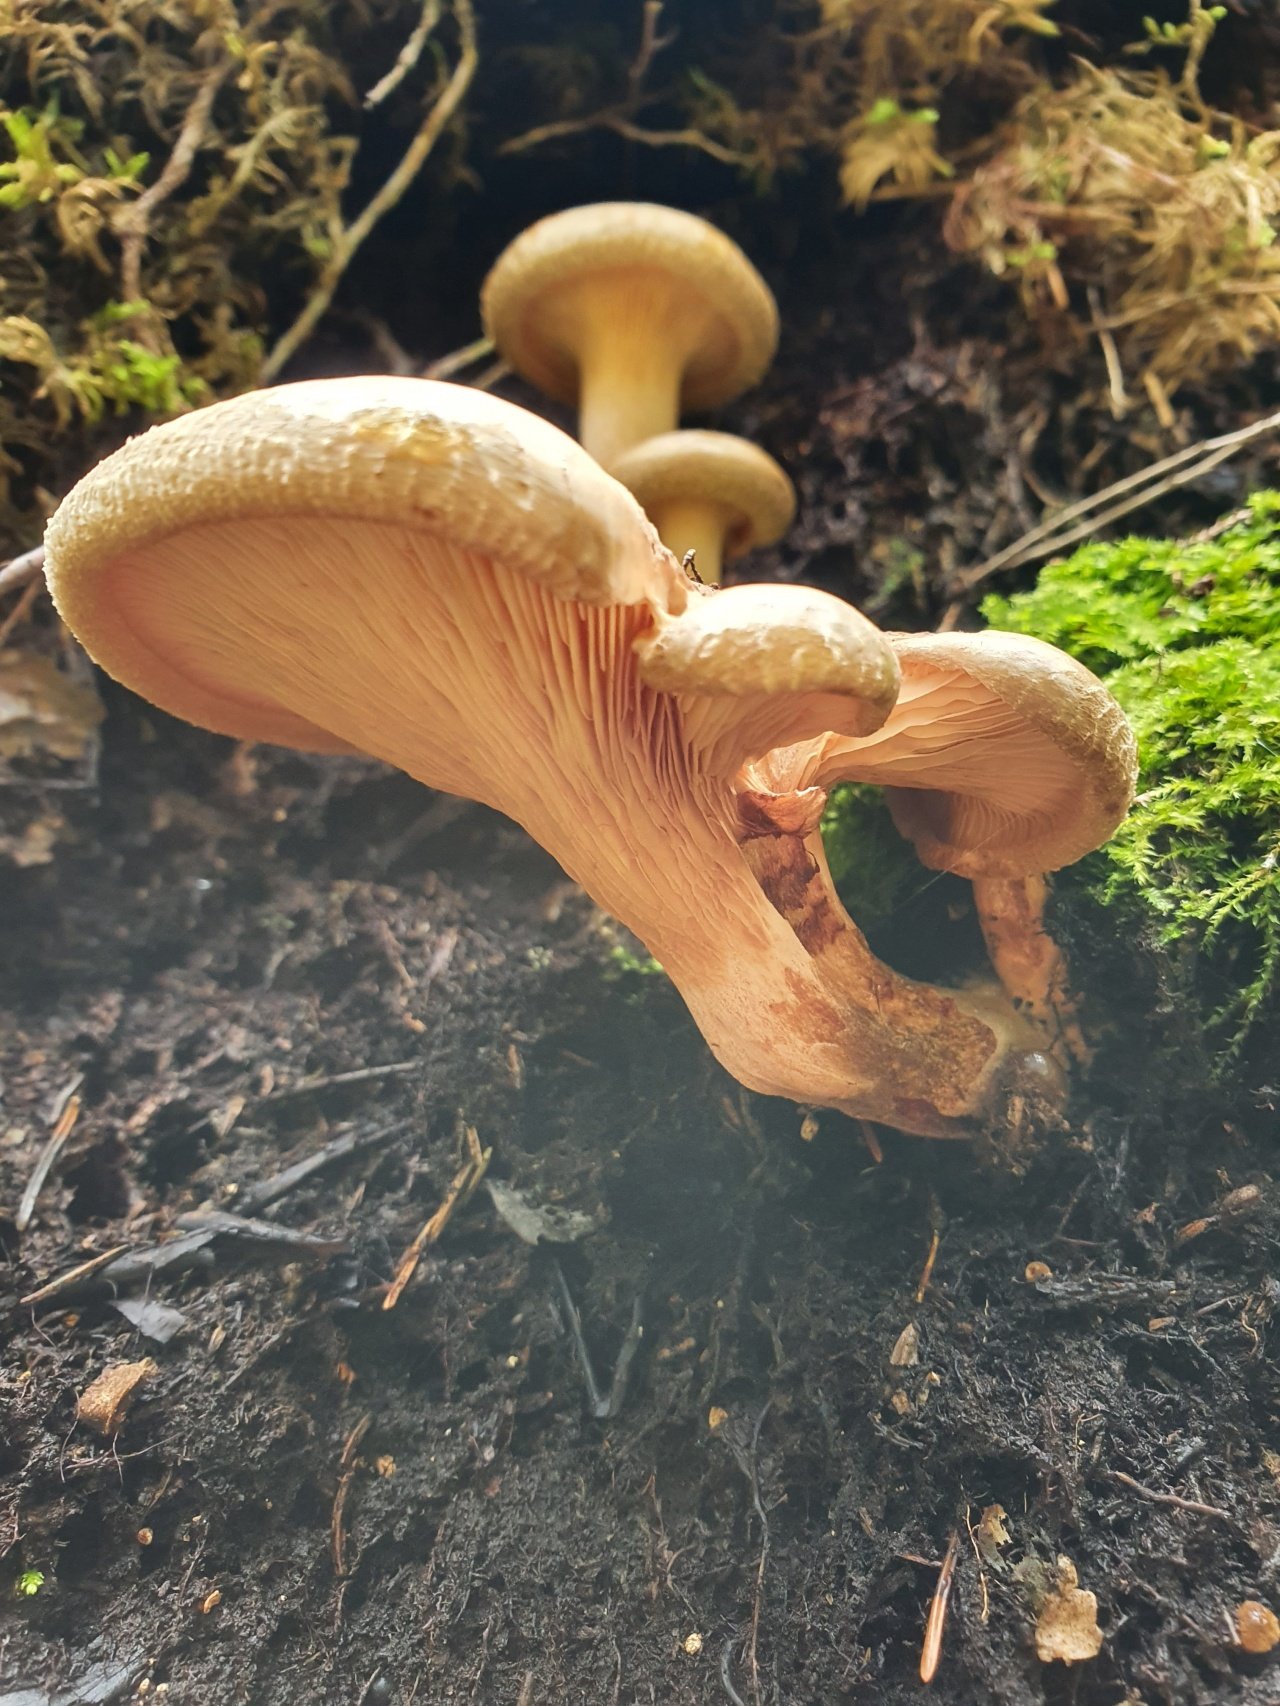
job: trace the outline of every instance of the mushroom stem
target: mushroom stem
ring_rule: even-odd
[[[722,506],[689,499],[672,499],[650,508],[649,514],[663,542],[681,562],[691,550],[694,554],[694,567],[699,578],[708,585],[719,584],[722,575],[724,542],[731,520]]]
[[[1040,1024],[1058,1048],[1079,1062],[1087,1062],[1092,1052],[1084,1037],[1062,950],[1047,929],[1044,917],[1049,888],[1043,875],[1020,878],[974,877],[973,884],[975,906],[992,965],[1009,997]]]
[[[579,437],[584,447],[602,466],[609,467],[619,455],[644,440],[672,430],[678,421],[680,384],[687,352],[672,344],[661,303],[634,292],[624,305],[612,290],[600,301],[584,302],[579,348],[580,393],[579,404]]]

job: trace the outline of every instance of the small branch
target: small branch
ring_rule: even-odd
[[[1173,1494],[1159,1492],[1145,1486],[1123,1472],[1111,1471],[1108,1475],[1108,1479],[1129,1489],[1147,1501],[1194,1513],[1228,1521],[1232,1520],[1230,1513],[1220,1508],[1197,1501],[1187,1500]]]
[[[412,1277],[424,1252],[438,1241],[457,1209],[467,1202],[485,1175],[492,1153],[492,1149],[482,1149],[475,1128],[469,1125],[465,1129],[466,1158],[451,1182],[440,1205],[406,1249],[401,1258],[390,1286],[382,1301],[383,1311],[394,1309]]]
[[[674,32],[664,36],[658,33],[663,0],[645,0],[642,15],[640,42],[627,74],[627,93],[621,100],[586,117],[555,121],[535,127],[503,143],[497,151],[499,155],[518,154],[553,140],[606,128],[630,141],[653,147],[687,147],[704,152],[722,164],[741,169],[750,163],[748,157],[716,141],[694,128],[665,131],[647,129],[635,121],[638,114],[658,97],[646,94],[643,83],[656,56],[677,39]]]
[[[439,22],[440,14],[439,0],[425,0],[421,18],[405,44],[392,67],[366,94],[363,104],[365,111],[372,111],[393,92],[416,65],[431,34]]]
[[[937,1674],[959,1543],[958,1531],[953,1530],[942,1565],[927,1621],[919,1669],[920,1680],[927,1685],[931,1683]]]
[[[40,1152],[14,1218],[14,1225],[19,1233],[24,1232],[30,1222],[41,1190],[63,1146],[75,1127],[81,1110],[81,1098],[72,1092],[54,1125],[52,1133]]]
[[[331,1517],[331,1543],[335,1574],[340,1579],[346,1576],[345,1544],[346,1536],[344,1520],[346,1502],[358,1461],[358,1448],[372,1421],[372,1413],[366,1413],[356,1424],[347,1436],[340,1459],[338,1480]]]
[[[43,545],[39,545],[13,558],[0,569],[0,597],[27,584],[43,573],[45,552]]]
[[[198,152],[206,138],[214,100],[232,65],[228,60],[211,67],[206,74],[189,109],[173,149],[158,178],[132,205],[121,211],[113,224],[121,242],[121,298],[126,304],[145,300],[141,280],[141,262],[152,216],[187,180]]]
[[[459,58],[450,77],[400,161],[354,221],[342,231],[321,276],[299,315],[275,344],[263,363],[261,378],[265,384],[275,377],[304,343],[327,310],[350,262],[378,222],[404,195],[461,105],[478,65],[474,12],[470,0],[454,0],[453,9],[462,39]]]
[[[434,360],[422,369],[422,377],[435,380],[444,380],[493,354],[494,346],[492,339],[485,335],[466,345]]]
[[[953,588],[967,594],[997,574],[1064,549],[1117,519],[1206,474],[1248,444],[1280,428],[1280,410],[1245,427],[1212,439],[1202,440],[1152,464],[1071,505],[1036,526],[1006,548],[972,568],[960,572],[952,581]]]

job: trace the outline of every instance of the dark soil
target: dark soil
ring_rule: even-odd
[[[58,795],[68,825],[52,864],[6,874],[0,896],[0,1301],[8,1336],[0,1385],[0,1706],[153,1698],[220,1703],[806,1703],[915,1701],[928,1607],[953,1538],[955,1579],[932,1698],[947,1706],[1280,1701],[1280,1670],[1236,1644],[1236,1606],[1280,1596],[1274,1092],[1178,1097],[1145,1079],[1149,1019],[1130,1013],[1064,1131],[1020,1156],[880,1135],[879,1165],[853,1123],[825,1113],[804,1142],[799,1109],[746,1097],[715,1066],[670,986],[618,962],[619,935],[518,831],[476,807],[458,812],[377,766],[259,753],[246,759],[111,689],[97,789]],[[789,330],[771,382],[727,423],[763,440],[797,475],[805,515],[786,547],[752,571],[812,577],[898,622],[928,622],[945,603],[945,571],[1004,543],[1039,511],[1023,468],[1065,489],[1089,435],[1113,433],[1102,479],[1146,458],[1143,418],[1103,425],[1093,357],[1077,352],[1056,371],[974,274],[941,268],[913,213],[841,231],[822,196],[799,210],[737,202],[724,215],[779,285]],[[295,1243],[221,1233],[194,1251],[187,1271],[142,1273],[125,1295],[181,1312],[181,1330],[162,1346],[134,1328],[96,1274],[36,1304],[20,1300],[101,1251],[155,1247],[188,1213],[248,1207]],[[588,1216],[591,1230],[560,1246],[521,1243],[482,1188],[455,1213],[393,1311],[381,1306],[400,1254],[450,1189],[466,1124],[492,1152],[489,1173],[535,1203]],[[1101,1654],[1071,1669],[1036,1657],[1037,1599],[1062,1556],[1097,1599]],[[76,1421],[76,1398],[106,1366],[151,1357],[156,1365],[118,1429],[104,1437]],[[23,1233],[13,1219],[40,1150],[73,1095],[81,1110]],[[252,1188],[346,1134],[352,1150],[263,1208]],[[615,1415],[593,1417],[566,1290],[601,1387],[634,1350]],[[449,287],[461,294],[528,212],[515,193],[506,227],[477,237]],[[1233,485],[1179,499],[1166,525],[1211,519],[1241,491],[1248,469],[1233,464]],[[1239,419],[1244,387],[1191,403],[1187,434]],[[653,177],[612,186],[706,207],[692,187]],[[1004,1510],[1007,1545],[984,1540],[983,1512]]]

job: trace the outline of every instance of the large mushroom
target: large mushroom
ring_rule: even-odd
[[[774,459],[754,444],[732,435],[704,430],[684,430],[663,434],[632,447],[613,461],[610,471],[637,497],[664,542],[682,562],[691,551],[697,576],[707,584],[719,584],[724,562],[782,537],[795,515],[795,492],[789,477]]]
[[[405,378],[312,381],[228,401],[155,428],[103,461],[66,497],[47,530],[47,574],[61,613],[95,659],[128,686],[177,715],[238,738],[378,756],[430,785],[494,805],[524,825],[598,902],[631,928],[663,962],[719,1060],[751,1089],[838,1108],[922,1135],[965,1135],[988,1117],[1010,1072],[1041,1038],[996,985],[949,991],[904,979],[875,960],[828,886],[817,827],[825,788],[836,775],[868,774],[892,786],[899,820],[928,857],[983,870],[1038,871],[1103,839],[1123,812],[1132,776],[1122,716],[1099,683],[1050,649],[994,638],[891,642],[846,603],[800,586],[749,585],[715,592],[694,585],[658,541],[633,498],[570,439],[528,412],[469,389]]]
[[[579,438],[605,467],[631,446],[676,428],[681,410],[708,410],[736,396],[760,378],[777,348],[778,314],[771,292],[740,248],[709,222],[675,209],[640,201],[587,205],[549,216],[523,231],[501,254],[483,285],[481,304],[485,327],[505,360],[547,394],[579,408]]]

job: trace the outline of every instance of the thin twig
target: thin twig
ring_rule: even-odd
[[[1187,1500],[1173,1494],[1159,1492],[1145,1486],[1123,1472],[1110,1471],[1107,1479],[1124,1486],[1150,1502],[1228,1521],[1232,1520],[1230,1513],[1220,1508],[1199,1501]]]
[[[43,545],[39,545],[13,558],[0,569],[0,597],[25,585],[43,573],[45,552]]]
[[[366,111],[373,110],[394,91],[416,65],[429,38],[439,21],[440,15],[439,0],[425,0],[421,17],[390,70],[369,90],[364,99],[363,106]]]
[[[458,110],[478,67],[474,10],[470,0],[452,0],[460,34],[460,54],[454,70],[401,159],[359,215],[337,237],[330,258],[302,310],[273,347],[262,365],[261,376],[264,383],[275,377],[307,339],[329,307],[341,279],[355,255],[378,222],[404,195]]]
[[[644,81],[655,57],[676,39],[674,32],[665,36],[658,33],[663,0],[645,0],[642,12],[640,44],[627,74],[627,93],[621,100],[585,117],[555,121],[532,128],[505,142],[497,151],[501,155],[522,153],[549,141],[607,128],[627,140],[654,147],[687,147],[702,151],[723,164],[739,168],[749,164],[747,156],[716,141],[694,128],[666,131],[648,129],[636,122],[636,115],[658,97],[654,93],[645,94]]]
[[[73,1093],[68,1098],[57,1119],[50,1136],[40,1152],[14,1218],[15,1227],[20,1234],[25,1230],[31,1219],[39,1194],[58,1155],[76,1125],[81,1109],[81,1098]]]
[[[222,84],[232,68],[232,62],[227,60],[213,66],[205,75],[189,108],[173,149],[158,178],[135,202],[120,211],[113,224],[121,243],[121,300],[127,304],[144,300],[141,278],[142,255],[152,214],[187,181],[198,152],[206,139],[213,103]]]
[[[494,348],[493,340],[487,336],[483,336],[435,360],[422,369],[422,377],[435,380],[443,380],[493,354]]]
[[[959,1541],[958,1530],[952,1530],[927,1620],[919,1670],[920,1680],[926,1684],[931,1683],[936,1675],[940,1659],[947,1612],[952,1588]]]
[[[749,1465],[749,1481],[752,1493],[753,1507],[761,1528],[761,1543],[755,1581],[748,1653],[753,1697],[758,1706],[760,1699],[758,1664],[758,1642],[765,1574],[770,1545],[770,1529],[767,1514],[760,1495],[758,1471],[758,1450],[762,1427],[771,1407],[771,1399],[766,1401],[756,1417],[753,1429]]]
[[[26,618],[41,589],[42,580],[34,577],[29,582],[9,613],[0,624],[0,647],[6,642],[9,636]]]
[[[451,1182],[441,1203],[404,1252],[382,1304],[383,1311],[393,1309],[412,1277],[424,1252],[439,1239],[457,1209],[467,1202],[485,1175],[493,1149],[482,1149],[475,1128],[469,1125],[465,1127],[466,1158]]]
[[[1215,438],[1200,441],[1127,476],[1096,493],[1064,508],[982,563],[958,573],[952,581],[953,589],[968,593],[998,573],[1065,548],[1133,510],[1208,473],[1244,446],[1280,428],[1280,410],[1247,426]]]
[[[345,1442],[339,1465],[339,1476],[331,1517],[331,1543],[336,1577],[342,1578],[346,1576],[344,1515],[346,1501],[356,1468],[358,1448],[372,1421],[372,1413],[366,1413],[351,1430]]]

